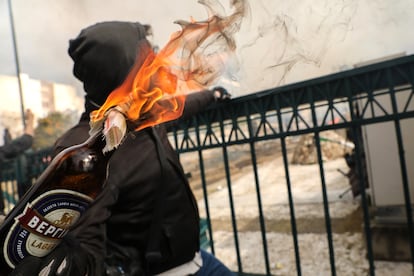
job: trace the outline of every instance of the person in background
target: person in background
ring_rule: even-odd
[[[3,140],[3,144],[5,145],[9,144],[12,140],[12,138],[10,132],[8,128],[6,128],[4,129]]]
[[[17,138],[13,139],[9,136],[10,139],[5,140],[4,146],[0,146],[0,161],[2,162],[6,160],[14,158],[21,154],[32,146],[33,142],[34,130],[34,115],[30,109],[27,109],[25,115],[25,127],[23,135]]]
[[[210,275],[225,276],[234,274],[211,254],[200,249],[199,232],[199,216],[197,204],[176,152],[169,142],[165,125],[159,125],[136,131],[130,129],[120,146],[113,152],[108,164],[107,175],[102,191],[74,228],[64,239],[62,243],[47,256],[42,258],[30,257],[24,259],[14,271],[12,275],[36,275],[40,270],[42,275],[86,275],[93,276],[111,275],[137,276],[144,275],[179,275]],[[147,26],[134,22],[117,22],[101,22],[83,29],[77,37],[70,41],[68,53],[74,62],[73,73],[83,84],[85,92],[85,109],[78,124],[65,133],[55,144],[56,153],[72,145],[85,141],[89,135],[89,114],[103,104],[110,93],[123,82],[135,62],[142,65],[144,60],[135,60],[139,57],[144,57],[153,50],[146,37]],[[217,101],[229,99],[230,95],[224,88],[218,87],[213,89],[192,93],[187,96],[182,117],[192,116]]]
[[[1,167],[3,162],[10,160],[17,157],[23,153],[31,147],[33,143],[34,129],[34,115],[30,109],[27,109],[25,115],[25,127],[23,135],[12,140],[10,134],[8,135],[9,139],[5,139],[5,143],[0,147],[0,173],[2,172]],[[0,199],[0,225],[3,220],[4,208],[3,196],[1,194]]]

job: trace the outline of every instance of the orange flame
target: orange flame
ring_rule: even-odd
[[[189,22],[181,21],[176,22],[181,26],[181,31],[173,33],[169,41],[163,49],[157,54],[153,52],[148,44],[144,43],[139,46],[137,59],[134,66],[122,84],[112,92],[100,109],[91,113],[91,121],[95,122],[103,119],[107,111],[114,106],[120,107],[128,119],[138,125],[137,130],[171,120],[177,119],[182,113],[185,101],[185,95],[191,92],[203,90],[212,85],[222,73],[225,56],[229,54],[235,50],[235,44],[232,36],[239,28],[240,20],[244,13],[244,1],[232,1],[235,12],[227,17],[211,16],[208,21],[197,22],[193,20]],[[214,13],[213,5],[199,1],[209,8],[209,13]]]

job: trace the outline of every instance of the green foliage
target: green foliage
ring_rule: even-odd
[[[59,112],[52,112],[47,116],[38,120],[36,130],[35,128],[34,136],[33,149],[36,150],[47,148],[53,146],[57,138],[59,137],[67,130],[72,126],[74,121],[73,114],[66,114]]]

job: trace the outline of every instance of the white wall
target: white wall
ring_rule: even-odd
[[[363,129],[365,150],[366,150],[368,176],[373,198],[373,202],[376,207],[381,207],[405,204],[403,189],[401,169],[395,125],[393,121],[365,126]],[[407,170],[410,189],[410,195],[413,203],[414,197],[414,142],[414,119],[411,118],[400,121]],[[388,114],[392,114],[390,95],[375,97],[383,108],[384,107]],[[407,101],[407,93],[399,93],[397,96],[397,102],[401,111]],[[375,107],[374,110],[377,115],[383,114],[379,107]]]

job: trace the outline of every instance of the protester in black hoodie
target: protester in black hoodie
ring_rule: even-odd
[[[29,257],[22,262],[15,271],[15,275],[23,275],[25,271],[49,271],[49,275],[55,275],[55,271],[62,271],[61,275],[218,275],[231,275],[230,271],[210,254],[200,250],[199,237],[199,217],[197,204],[176,153],[168,139],[166,129],[162,124],[137,131],[131,130],[117,149],[113,152],[108,165],[108,173],[103,190],[73,230],[55,250],[43,259]],[[70,146],[85,141],[89,135],[89,114],[100,107],[112,91],[122,83],[135,62],[142,64],[143,60],[136,60],[137,55],[144,57],[153,50],[146,38],[146,27],[138,23],[126,22],[103,22],[91,26],[81,31],[78,37],[70,41],[69,54],[74,62],[73,74],[83,82],[85,93],[85,110],[78,124],[67,132],[57,141],[55,149],[58,152]],[[187,96],[183,116],[191,116],[215,101],[229,97],[227,92],[221,88],[193,93]],[[163,201],[159,204],[160,193]]]

